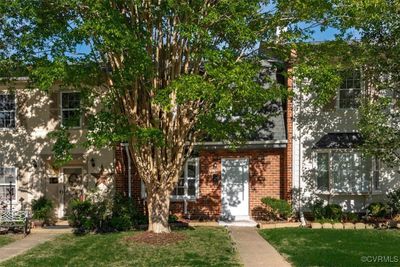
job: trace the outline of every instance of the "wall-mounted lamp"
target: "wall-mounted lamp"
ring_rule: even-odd
[[[95,159],[93,158],[91,158],[90,163],[91,161],[91,166],[94,167],[95,167],[96,163],[95,165]]]
[[[31,162],[32,166],[36,169],[38,166],[38,164],[36,160],[34,158]]]

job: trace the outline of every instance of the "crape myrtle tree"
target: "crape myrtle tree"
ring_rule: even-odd
[[[83,98],[83,111],[97,105],[102,109],[88,119],[87,144],[99,147],[109,146],[122,141],[129,143],[129,150],[138,174],[146,185],[149,220],[149,230],[156,233],[169,232],[168,220],[170,195],[178,180],[185,160],[190,156],[195,142],[206,136],[215,140],[240,143],[267,117],[259,113],[267,102],[283,99],[285,89],[271,81],[263,81],[270,85],[268,90],[262,87],[257,79],[261,65],[256,50],[260,41],[273,45],[285,43],[292,39],[301,39],[308,32],[297,27],[297,22],[321,17],[329,4],[321,1],[311,1],[307,5],[303,1],[207,0],[178,1],[174,0],[108,0],[69,0],[43,1],[7,0],[0,3],[0,22],[1,69],[12,76],[10,69],[22,69],[30,78],[29,86],[49,91],[55,85],[80,91]],[[57,160],[63,163],[71,158],[67,151],[74,147],[68,140],[68,128],[62,127],[52,134],[58,139],[53,149]],[[277,29],[286,29],[279,35],[275,34]],[[93,100],[101,96],[101,104]]]
[[[389,0],[366,1],[344,0],[329,11],[327,17],[326,24],[339,30],[336,40],[320,43],[298,44],[297,51],[298,51],[296,75],[298,82],[306,92],[316,94],[315,104],[322,106],[329,105],[334,98],[345,74],[356,70],[360,71],[363,90],[359,98],[359,112],[360,118],[358,126],[364,140],[361,149],[368,155],[377,157],[391,167],[399,166],[400,162],[400,63],[400,2]]]

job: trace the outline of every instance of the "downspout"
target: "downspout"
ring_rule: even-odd
[[[125,149],[125,152],[127,156],[128,162],[128,195],[129,198],[132,198],[132,194],[131,183],[132,183],[131,178],[131,158],[129,150],[129,144],[127,143],[121,143],[121,147],[122,145]]]
[[[301,186],[302,166],[302,138],[301,127],[299,127],[300,117],[302,113],[302,97],[303,97],[301,88],[300,87],[299,94],[299,108],[297,124],[299,136],[298,140],[299,140],[298,146],[299,154],[298,163],[299,168],[298,175],[298,191],[299,189],[298,198],[298,203],[299,214],[301,225],[302,226],[306,226],[306,223],[302,209],[301,196],[301,190],[302,190]]]

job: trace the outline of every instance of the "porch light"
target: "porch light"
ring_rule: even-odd
[[[91,162],[91,166],[94,167],[96,166],[95,161],[94,157],[93,159],[92,157],[90,161]]]

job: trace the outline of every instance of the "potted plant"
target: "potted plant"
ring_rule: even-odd
[[[43,196],[39,198],[32,201],[32,208],[33,215],[32,217],[34,226],[38,226],[48,225],[52,224],[54,215],[54,206],[52,201]]]

